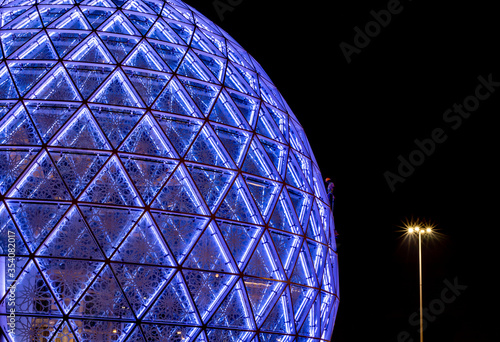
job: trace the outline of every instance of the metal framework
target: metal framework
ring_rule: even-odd
[[[302,127],[261,66],[226,33],[194,9],[178,0],[45,0],[5,0],[0,2],[0,317],[1,337],[8,341],[131,341],[135,342],[186,341],[281,341],[313,342],[330,339],[338,304],[338,272],[333,219],[318,166]],[[9,325],[11,309],[15,309],[15,329]]]

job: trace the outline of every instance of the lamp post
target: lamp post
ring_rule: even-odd
[[[408,227],[408,233],[411,235],[417,232],[418,236],[419,258],[419,283],[420,305],[420,342],[423,342],[423,310],[422,283],[423,285],[422,278],[422,257],[421,246],[422,234],[428,234],[432,232],[432,228],[430,227],[422,228],[418,226],[413,227]]]

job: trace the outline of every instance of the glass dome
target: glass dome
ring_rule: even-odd
[[[338,306],[338,272],[333,219],[319,169],[301,125],[260,65],[224,31],[188,5],[176,0],[45,0],[5,0],[0,7],[0,324],[2,337],[8,341],[131,341],[135,342],[186,341],[282,341],[312,342],[330,339]]]

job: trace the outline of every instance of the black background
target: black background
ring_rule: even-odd
[[[336,185],[335,223],[339,233],[340,285],[340,304],[332,341],[397,341],[400,333],[406,331],[418,342],[418,326],[408,320],[419,308],[417,244],[402,240],[398,227],[404,219],[421,218],[435,223],[440,234],[440,240],[423,241],[424,308],[440,299],[445,280],[467,286],[425,329],[425,341],[499,341],[496,238],[499,227],[497,215],[498,113],[500,102],[500,87],[454,130],[443,119],[443,113],[474,93],[480,75],[500,82],[499,57],[500,20],[493,1],[400,1],[401,12],[392,16],[391,22],[348,62],[339,46],[343,42],[353,45],[356,26],[362,29],[373,18],[369,11],[386,9],[390,1],[296,1],[232,0],[234,10],[225,12],[221,21],[211,0],[186,0],[236,39],[264,68],[283,95],[305,129],[323,175],[332,178]],[[435,128],[444,129],[447,138],[392,192],[384,176],[385,171],[397,173],[400,155],[406,158],[416,149],[414,139],[428,139]]]

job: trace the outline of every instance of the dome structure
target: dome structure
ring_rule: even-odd
[[[0,6],[0,332],[5,341],[129,341],[138,342],[279,341],[316,342],[330,339],[338,305],[338,273],[333,219],[319,168],[300,123],[260,65],[230,36],[190,6],[176,0],[44,0],[4,0]]]

